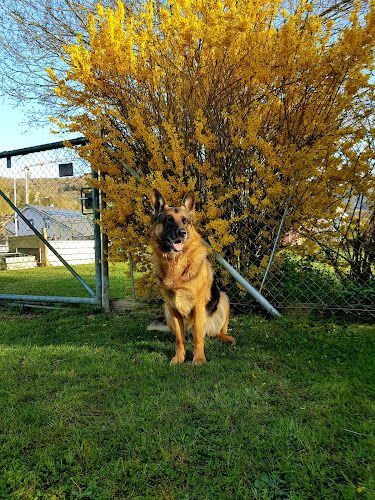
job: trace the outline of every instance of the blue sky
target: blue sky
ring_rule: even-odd
[[[24,117],[26,108],[19,106],[15,108],[13,103],[5,98],[0,99],[0,152],[7,151],[59,141],[71,138],[73,136],[51,134],[50,130],[53,124],[42,127],[33,127],[24,123]]]

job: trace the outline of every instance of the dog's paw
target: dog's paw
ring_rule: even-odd
[[[192,364],[193,363],[195,365],[201,365],[205,363],[206,363],[206,359],[204,355],[202,356],[194,356]]]
[[[177,355],[173,357],[170,362],[171,365],[174,365],[179,363],[183,363],[184,361],[184,357],[178,357]]]

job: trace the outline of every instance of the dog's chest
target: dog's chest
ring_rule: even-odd
[[[169,272],[165,272],[162,277],[158,276],[159,287],[165,302],[178,311],[183,317],[188,317],[194,307],[195,301],[193,292],[188,283],[181,284],[181,270],[177,271],[176,269],[169,269]]]
[[[188,317],[193,309],[195,303],[193,293],[190,289],[178,289],[169,293],[169,302],[172,306],[175,309],[184,317]]]

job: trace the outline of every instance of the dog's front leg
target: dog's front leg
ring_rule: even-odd
[[[175,334],[176,338],[176,355],[171,359],[171,364],[176,364],[180,362],[184,362],[185,358],[185,348],[186,342],[185,338],[184,325],[182,317],[175,309],[169,308],[169,312],[171,316],[173,323],[173,330]]]
[[[194,349],[193,364],[198,365],[204,364],[206,361],[204,350],[204,329],[205,311],[205,307],[197,303],[194,309],[193,316],[194,314]]]

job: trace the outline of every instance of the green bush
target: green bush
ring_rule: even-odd
[[[341,293],[342,287],[339,281],[328,267],[311,262],[306,259],[298,259],[290,255],[287,255],[278,269],[271,272],[262,291],[262,293],[273,306],[282,308],[295,303],[302,304],[315,304],[324,305],[329,303]],[[258,308],[256,301],[248,293],[238,297],[238,290],[234,303],[235,307],[240,310],[242,306]],[[232,283],[228,292],[230,297],[235,294],[234,290],[236,284]]]
[[[374,307],[375,301],[375,279],[372,279],[365,284],[356,281],[350,282],[343,288],[338,297],[338,300],[343,301],[344,303],[363,306],[370,306]]]
[[[271,275],[268,284],[266,282],[265,294],[280,304],[302,303],[325,304],[340,293],[340,283],[333,273],[328,267],[311,262],[306,259],[297,259],[288,255],[279,269]]]
[[[306,259],[298,258],[288,253],[279,268],[271,272],[263,288],[262,293],[273,306],[281,310],[285,308],[291,309],[295,308],[300,309],[307,308],[308,312],[313,309],[319,312],[345,312],[345,314],[355,314],[362,319],[370,318],[375,315],[375,280],[373,279],[364,284],[357,281],[342,282],[329,266]],[[229,288],[228,293],[235,311],[261,311],[260,306],[252,296],[247,293],[240,294],[237,285],[233,281]]]

